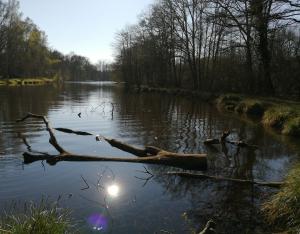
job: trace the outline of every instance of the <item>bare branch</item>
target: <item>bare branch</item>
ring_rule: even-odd
[[[46,128],[50,136],[49,142],[61,155],[69,153],[59,145],[50,124],[48,120],[45,116],[33,114],[32,113],[28,113],[26,116],[21,119],[17,120],[17,122],[23,122],[28,119],[31,118],[42,119],[46,126]]]

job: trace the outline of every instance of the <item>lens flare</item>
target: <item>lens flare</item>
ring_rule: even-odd
[[[108,225],[108,221],[107,218],[100,214],[95,214],[91,215],[88,219],[88,223],[92,226],[93,230],[101,231],[102,230],[106,230]]]
[[[108,195],[110,195],[112,197],[117,197],[119,194],[120,189],[118,185],[114,184],[112,185],[111,185],[107,187],[107,191]]]

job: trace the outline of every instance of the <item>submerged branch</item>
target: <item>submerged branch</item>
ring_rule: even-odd
[[[168,172],[165,174],[173,176],[172,175],[176,176],[192,178],[199,179],[208,179],[220,181],[224,181],[235,182],[245,184],[252,184],[256,185],[272,187],[277,188],[281,187],[283,184],[283,182],[271,182],[257,181],[241,179],[230,178],[217,176],[212,176],[200,173],[196,173],[180,172]]]

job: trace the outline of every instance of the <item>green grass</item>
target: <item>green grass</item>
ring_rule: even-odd
[[[286,178],[283,186],[278,193],[274,195],[270,200],[264,204],[262,210],[266,216],[267,220],[271,225],[275,225],[280,228],[284,229],[288,229],[289,232],[294,233],[299,232],[300,228],[300,166],[299,164],[291,170]]]
[[[10,211],[5,213],[0,219],[0,233],[27,234],[54,234],[71,233],[72,226],[70,216],[70,212],[67,210],[62,208],[58,208],[57,203],[50,203],[44,200],[43,200],[38,204],[34,204],[33,202],[25,203],[21,210],[13,206]]]

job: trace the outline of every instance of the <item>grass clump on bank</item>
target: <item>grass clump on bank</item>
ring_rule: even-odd
[[[283,186],[278,193],[273,196],[270,201],[269,201],[264,204],[262,209],[266,216],[267,220],[270,224],[278,226],[279,228],[288,229],[289,232],[294,233],[299,232],[300,228],[300,166],[299,164],[291,170],[286,178]]]
[[[294,118],[286,122],[282,131],[283,134],[291,136],[300,136],[300,117],[295,117],[297,118]]]
[[[234,94],[224,94],[226,95],[222,95],[217,99],[217,103],[218,107],[219,107],[225,110],[232,111],[236,108],[237,105],[241,102],[242,98],[241,96]]]
[[[71,226],[70,212],[67,210],[62,208],[58,208],[57,203],[52,203],[50,204],[46,201],[42,200],[39,204],[34,204],[33,202],[25,203],[21,211],[14,206],[11,211],[3,215],[0,219],[0,233],[26,234],[30,233],[31,234],[52,234],[71,233],[72,225]]]
[[[277,130],[280,130],[282,134],[290,136],[300,136],[300,112],[296,107],[282,106],[274,106],[274,107],[265,112],[264,116],[262,121],[264,125],[271,127]]]
[[[264,115],[262,121],[263,124],[270,127],[280,130],[282,130],[284,125],[286,122],[288,120],[294,116],[295,114],[294,110],[290,107],[282,106],[276,106],[267,110]]]
[[[259,117],[263,125],[274,129],[278,131],[283,134],[290,136],[300,136],[300,103],[277,100],[273,100],[265,98],[252,98],[242,96],[235,94],[226,94],[220,96],[217,100],[217,106],[224,110],[235,112],[249,116],[254,116]]]
[[[266,109],[266,104],[261,101],[254,99],[247,99],[243,100],[236,106],[235,111],[239,113],[243,113],[248,115],[257,116],[261,117],[264,113]]]
[[[267,105],[263,102],[257,99],[245,98],[241,96],[234,94],[228,94],[224,95],[221,95],[217,100],[217,105],[223,109],[230,111],[234,111],[240,114],[245,114],[251,116],[257,116],[261,117],[264,113],[266,109]]]

